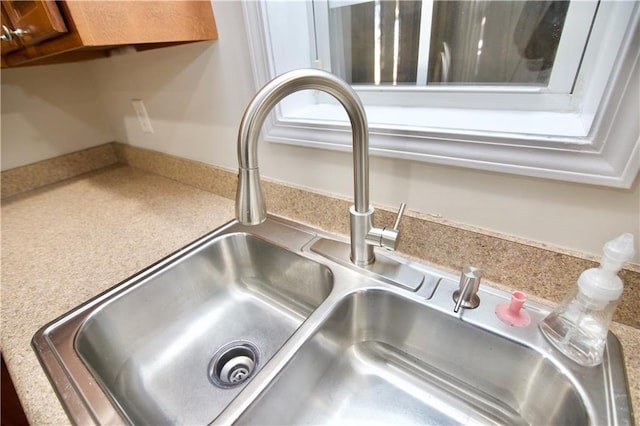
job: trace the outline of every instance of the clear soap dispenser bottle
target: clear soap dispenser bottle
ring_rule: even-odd
[[[540,328],[543,334],[557,349],[576,362],[585,366],[596,366],[602,362],[605,344],[610,323],[623,290],[622,280],[617,276],[618,271],[623,267],[624,263],[632,259],[634,255],[634,243],[633,234],[626,233],[605,244],[603,248],[603,255],[599,268],[593,268],[583,271],[579,278],[577,285],[564,301],[551,313],[541,321]]]

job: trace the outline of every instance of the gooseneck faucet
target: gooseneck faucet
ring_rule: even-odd
[[[365,111],[358,96],[351,86],[331,73],[315,69],[304,69],[289,72],[277,77],[265,85],[254,97],[246,109],[239,127],[238,140],[238,151],[239,173],[236,200],[236,216],[239,222],[246,225],[258,225],[266,219],[266,208],[260,179],[257,155],[257,146],[260,130],[268,114],[277,103],[287,96],[297,91],[311,89],[325,92],[336,98],[346,110],[350,120],[352,131],[354,177],[354,204],[350,209],[351,262],[359,266],[364,266],[375,262],[373,245],[395,250],[399,238],[398,226],[405,207],[402,204],[393,228],[378,228],[373,226],[374,209],[369,205],[369,154],[368,129]]]

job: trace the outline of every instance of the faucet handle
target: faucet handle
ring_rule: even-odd
[[[389,250],[395,250],[397,246],[399,238],[399,232],[398,228],[406,206],[405,202],[401,204],[392,228],[386,227],[381,228],[373,227],[371,228],[366,237],[367,244],[383,247]]]
[[[399,225],[401,220],[403,216],[406,205],[407,204],[403,202],[400,206],[394,222],[393,229],[393,230],[398,231]]]
[[[380,246],[381,246],[389,250],[396,250],[399,240],[399,229],[400,222],[403,216],[406,205],[405,203],[401,203],[398,211],[392,228],[390,229],[386,227],[382,230],[380,241]]]

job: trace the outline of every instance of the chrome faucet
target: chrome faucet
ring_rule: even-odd
[[[289,72],[277,77],[268,83],[254,96],[243,115],[238,134],[238,149],[239,177],[236,198],[236,216],[239,222],[246,225],[258,225],[266,219],[266,210],[263,191],[261,185],[257,157],[257,146],[259,133],[268,114],[277,103],[287,96],[295,92],[307,89],[323,91],[335,97],[345,109],[350,119],[352,130],[354,174],[354,204],[350,209],[351,262],[359,266],[369,265],[375,261],[373,246],[380,246],[392,250],[396,248],[399,235],[398,226],[404,210],[404,203],[400,208],[394,226],[390,228],[380,228],[373,226],[374,209],[369,205],[369,162],[367,121],[364,109],[356,92],[345,82],[331,73],[315,69],[304,69]]]

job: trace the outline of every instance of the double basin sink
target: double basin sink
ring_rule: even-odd
[[[70,419],[76,424],[356,424],[573,424],[633,424],[622,355],[618,340],[610,333],[603,365],[583,368],[552,349],[536,328],[548,310],[534,303],[525,304],[532,321],[528,327],[510,327],[495,316],[495,307],[510,300],[510,295],[481,285],[479,308],[453,312],[452,293],[458,288],[457,277],[421,264],[393,258],[422,278],[417,289],[405,289],[374,273],[354,267],[323,247],[345,244],[305,226],[270,217],[264,224],[250,228],[231,222],[43,327],[34,337],[33,346]]]

